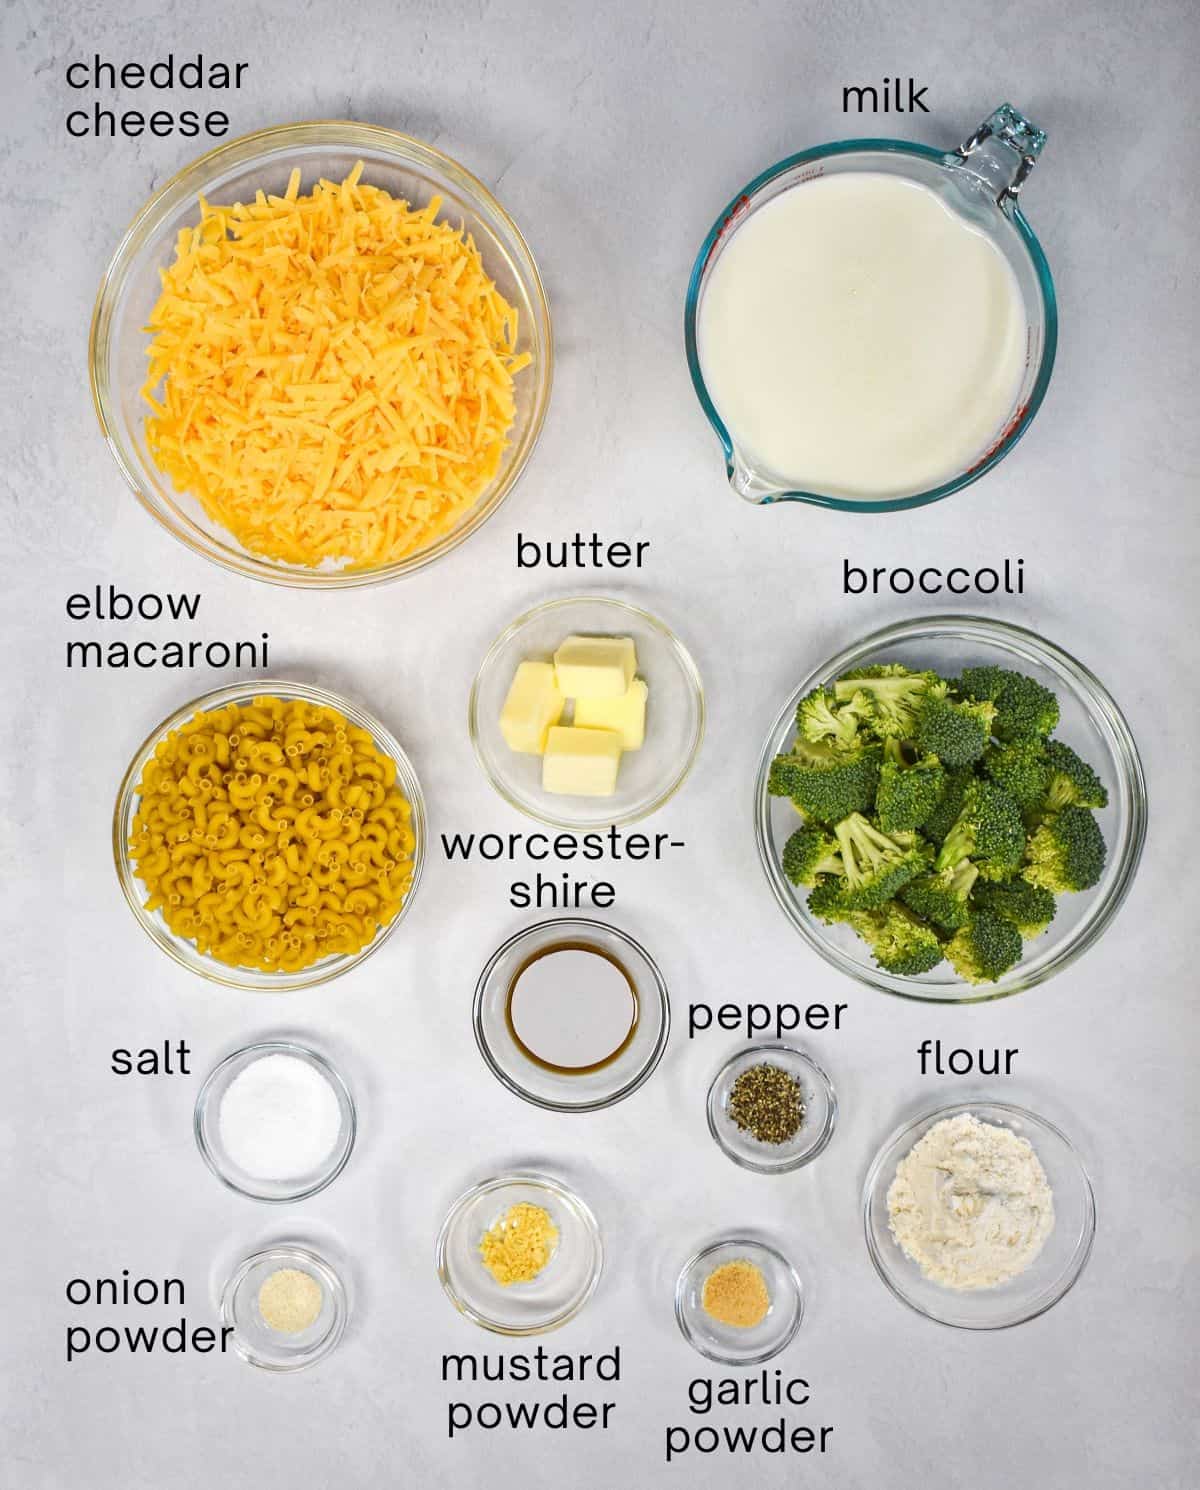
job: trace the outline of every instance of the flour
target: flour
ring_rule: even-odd
[[[1054,1227],[1053,1197],[1046,1174],[1029,1141],[1006,1128],[984,1122],[968,1112],[936,1123],[899,1163],[887,1196],[890,1228],[897,1243],[931,1281],[955,1290],[991,1289],[1016,1277],[1031,1266]]]

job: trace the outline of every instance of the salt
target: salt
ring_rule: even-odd
[[[313,1065],[292,1055],[275,1053],[258,1058],[235,1077],[221,1098],[219,1117],[220,1140],[230,1160],[244,1173],[261,1180],[288,1180],[319,1171],[336,1147],[341,1129],[341,1110],[336,1093],[327,1078]]]

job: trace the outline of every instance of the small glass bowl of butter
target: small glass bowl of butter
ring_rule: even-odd
[[[692,656],[665,624],[643,610],[617,599],[583,596],[546,602],[516,618],[492,644],[476,676],[469,702],[469,730],[477,758],[492,785],[511,804],[533,818],[563,829],[586,830],[631,823],[657,810],[679,789],[693,765],[704,733],[705,709],[702,683]]]

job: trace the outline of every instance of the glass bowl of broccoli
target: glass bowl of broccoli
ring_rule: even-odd
[[[755,827],[760,857],[776,900],[797,930],[831,965],[868,986],[911,998],[942,1002],[973,1002],[1007,996],[1045,981],[1091,946],[1111,921],[1131,885],[1142,852],[1147,813],[1145,781],[1134,738],[1116,702],[1088,668],[1032,631],[993,619],[945,614],[890,625],[826,661],[803,681],[775,718],[759,761],[755,791]]]

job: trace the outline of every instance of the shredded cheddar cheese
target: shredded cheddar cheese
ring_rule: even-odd
[[[200,223],[182,230],[149,323],[146,436],[153,459],[179,490],[190,494],[249,551],[293,565],[360,568],[386,565],[424,548],[457,525],[497,477],[515,415],[514,377],[531,359],[517,352],[518,314],[490,280],[471,236],[438,219],[440,198],[420,210],[361,180],[361,161],[341,184],[322,180],[304,197],[296,169],[282,197],[259,192],[252,203],[218,207],[200,198]]]

